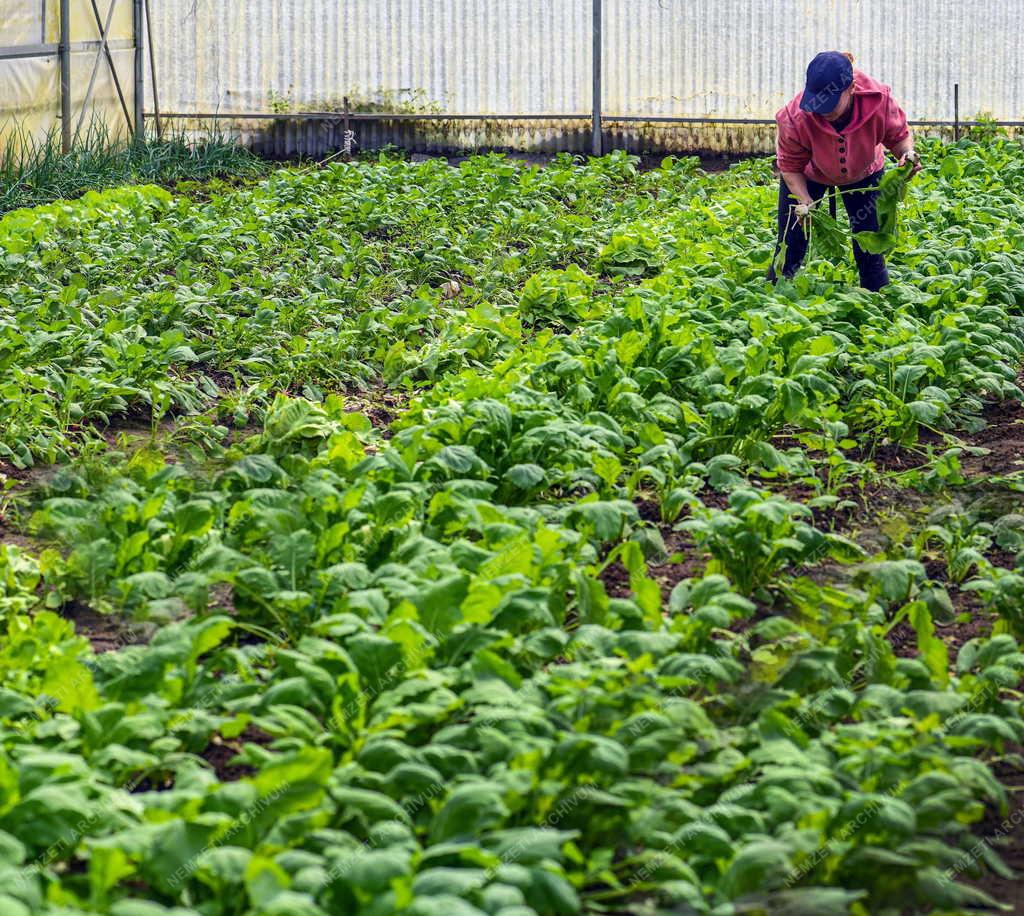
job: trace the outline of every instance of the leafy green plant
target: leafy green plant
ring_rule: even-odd
[[[951,508],[931,519],[929,524],[916,536],[914,547],[918,553],[925,551],[932,542],[939,544],[944,554],[949,580],[955,583],[962,583],[972,570],[985,563],[985,553],[992,543],[992,527],[968,518],[955,508]]]
[[[598,271],[617,277],[641,277],[655,272],[664,264],[664,256],[661,245],[655,235],[646,227],[636,226],[622,232],[615,233],[601,250],[595,264]]]
[[[729,510],[706,509],[695,513],[695,518],[682,522],[678,528],[691,534],[698,546],[707,550],[712,558],[707,572],[725,574],[743,595],[749,595],[766,587],[780,571],[786,568],[820,561],[830,557],[849,561],[860,557],[861,551],[853,542],[834,534],[821,532],[804,520],[813,516],[811,510],[800,504],[748,488],[737,488],[729,494]]]
[[[904,202],[913,167],[912,163],[908,163],[902,167],[888,170],[879,181],[876,209],[879,226],[877,231],[863,231],[854,234],[854,238],[863,249],[872,253],[886,253],[898,246],[900,233],[899,212],[900,205]]]

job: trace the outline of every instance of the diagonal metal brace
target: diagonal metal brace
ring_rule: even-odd
[[[128,127],[132,129],[132,119],[126,103],[108,43],[108,36],[114,12],[117,6],[118,0],[111,0],[107,15],[105,25],[101,20],[100,14],[95,0],[90,0],[99,32],[100,45],[97,52],[76,130],[76,137],[81,131],[92,95],[101,59],[105,54]]]
[[[133,128],[133,119],[129,111],[114,61],[110,49],[109,42],[105,33],[101,37],[101,45],[106,57],[129,131]],[[100,27],[100,14],[95,0],[90,0],[97,26]],[[112,0],[112,9],[118,0]]]

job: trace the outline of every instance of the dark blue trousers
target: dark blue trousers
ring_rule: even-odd
[[[840,188],[844,205],[850,219],[852,232],[877,231],[879,227],[876,209],[877,186],[884,169],[854,183]],[[792,214],[792,207],[795,203],[784,181],[780,181],[778,209],[779,239],[784,238],[788,246],[782,275],[789,278],[796,274],[807,253],[808,241],[803,227],[797,224]],[[852,245],[862,287],[876,292],[890,282],[884,256],[864,252],[854,240]],[[807,179],[810,196],[816,201],[821,201],[829,187]],[[774,261],[768,278],[774,283],[777,279]]]

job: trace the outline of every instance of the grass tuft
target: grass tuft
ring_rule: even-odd
[[[91,190],[130,184],[152,183],[172,187],[179,181],[200,181],[229,176],[256,177],[266,172],[270,166],[227,135],[214,132],[197,139],[182,131],[142,140],[125,140],[98,121],[85,130],[68,153],[61,153],[59,131],[53,131],[41,140],[28,137],[17,129],[5,131],[0,146],[0,214],[19,208],[39,206],[60,199],[73,199]]]

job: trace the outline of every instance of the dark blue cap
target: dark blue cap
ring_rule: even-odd
[[[800,105],[802,110],[818,114],[827,114],[835,110],[839,103],[841,95],[854,81],[852,62],[846,55],[837,51],[820,52],[808,65],[806,85]]]

